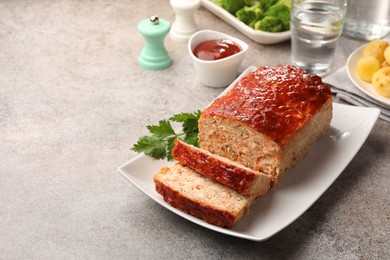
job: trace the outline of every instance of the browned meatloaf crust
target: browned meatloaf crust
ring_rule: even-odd
[[[244,195],[253,195],[262,196],[270,189],[271,177],[258,171],[255,171],[238,163],[232,161],[217,155],[212,154],[207,151],[188,144],[176,138],[172,152],[173,158],[183,164],[204,175],[230,187],[237,190]]]
[[[274,183],[278,183],[284,174],[298,163],[306,154],[312,144],[328,130],[332,115],[332,104],[330,88],[324,84],[319,76],[312,75],[294,66],[286,65],[278,65],[273,67],[261,67],[245,76],[225,95],[217,99],[203,111],[199,121],[199,135],[200,147],[213,153],[240,163],[252,169],[262,171],[273,176]]]
[[[162,195],[165,201],[177,209],[204,220],[209,223],[222,227],[232,227],[243,214],[248,211],[250,206],[254,200],[254,196],[245,196],[234,190],[228,187],[202,175],[187,167],[178,163],[168,167],[164,167],[154,176],[154,180],[156,187],[156,191]]]

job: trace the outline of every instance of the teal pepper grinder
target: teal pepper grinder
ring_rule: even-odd
[[[170,29],[170,23],[164,19],[160,19],[156,16],[151,16],[151,17],[140,22],[138,26],[139,31],[145,39],[145,45],[138,59],[138,62],[142,68],[149,70],[161,70],[167,68],[172,64],[172,60],[164,46],[164,40]]]

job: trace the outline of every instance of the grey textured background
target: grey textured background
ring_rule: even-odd
[[[198,226],[173,214],[150,199],[120,175],[116,168],[137,155],[129,149],[146,130],[145,126],[179,112],[190,112],[204,107],[223,90],[207,88],[197,83],[186,46],[166,38],[166,46],[174,62],[170,68],[162,71],[145,71],[138,66],[137,58],[143,46],[143,39],[137,30],[138,22],[155,13],[173,23],[175,17],[168,1],[78,0],[60,1],[40,0],[22,1],[2,0],[0,7],[0,259],[243,259],[272,259],[277,258],[302,259],[390,259],[389,196],[390,172],[389,124],[378,121],[363,147],[338,179],[313,206],[296,221],[265,242],[254,242],[223,235]],[[251,41],[205,9],[201,8],[194,14],[199,28],[218,30],[240,38],[251,45],[241,70],[251,65],[270,65],[290,62],[290,41],[266,46]],[[363,43],[342,37],[336,55],[333,71],[344,65],[349,54]]]

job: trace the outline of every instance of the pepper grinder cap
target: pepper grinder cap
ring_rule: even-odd
[[[139,24],[138,27],[139,32],[144,36],[148,37],[149,36],[157,36],[162,35],[164,36],[169,32],[170,28],[170,23],[164,19],[158,18],[157,14],[150,17],[150,18],[142,20]]]

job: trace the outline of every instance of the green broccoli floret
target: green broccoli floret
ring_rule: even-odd
[[[280,32],[290,30],[290,18],[291,0],[210,0],[220,6],[235,16],[241,21],[254,29],[271,32]]]
[[[278,0],[278,3],[281,3],[285,5],[291,9],[292,1],[293,0]]]
[[[258,0],[258,1],[261,5],[264,11],[268,10],[271,6],[275,4],[278,0]]]
[[[234,15],[236,15],[236,12],[245,7],[246,6],[252,6],[258,4],[258,0],[210,0],[217,4],[220,2],[220,4],[219,5],[229,12]]]
[[[282,21],[278,18],[271,16],[266,16],[261,20],[255,23],[255,30],[258,30],[270,32],[282,32],[284,27]]]
[[[263,18],[264,14],[260,4],[255,4],[257,5],[250,6],[246,6],[238,11],[236,13],[236,17],[241,21],[248,25],[252,25],[252,26],[259,20]]]
[[[268,16],[274,17],[280,19],[283,25],[283,31],[286,31],[290,29],[290,8],[282,1],[281,1],[273,5],[265,12],[265,16],[267,17]]]
[[[234,15],[235,15],[237,11],[245,7],[246,5],[246,1],[244,0],[221,0],[222,4],[222,7],[230,13]]]
[[[246,0],[246,6],[253,6],[260,3],[259,2],[258,0],[257,0]]]
[[[222,0],[210,0],[210,1],[219,6],[222,6]]]

